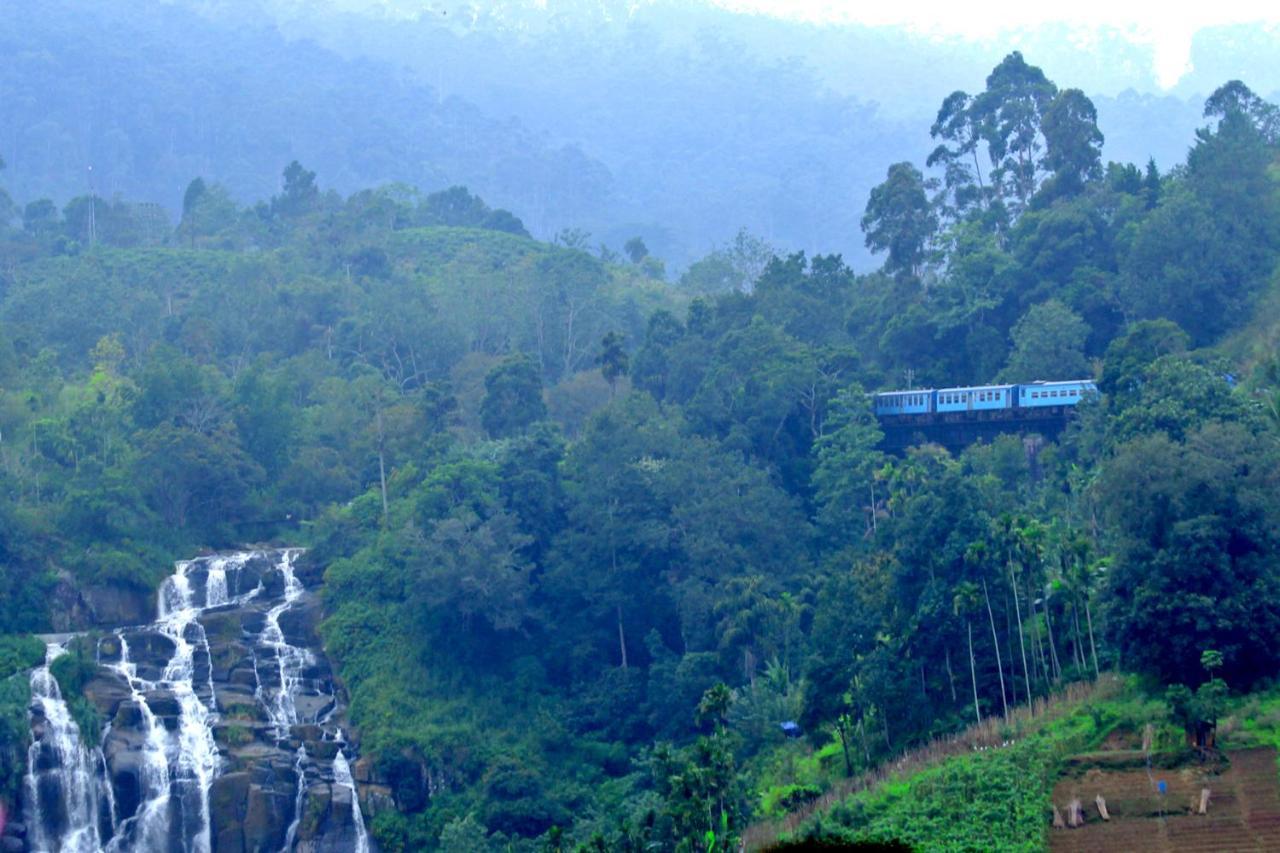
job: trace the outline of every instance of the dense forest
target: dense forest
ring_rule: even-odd
[[[1174,693],[1189,720],[1226,685],[1237,693],[1274,677],[1280,645],[1280,357],[1280,110],[1235,80],[1212,93],[1183,165],[1104,162],[1095,105],[1013,52],[991,71],[981,91],[952,93],[939,106],[928,159],[890,165],[859,215],[879,270],[857,275],[840,256],[779,252],[746,230],[672,281],[639,234],[615,252],[567,231],[554,244],[533,240],[520,218],[461,187],[429,193],[396,183],[342,195],[297,160],[284,167],[278,193],[248,207],[215,180],[190,180],[176,227],[153,205],[83,194],[60,206],[47,199],[0,196],[0,636],[0,678],[38,663],[42,650],[22,634],[78,627],[61,603],[75,590],[154,590],[171,559],[251,541],[299,544],[324,575],[325,645],[351,698],[351,723],[395,802],[370,817],[381,850],[724,850],[754,821],[783,814],[836,783],[938,737],[1108,672],[1132,673]],[[866,394],[870,390],[1091,376],[1102,390],[1057,443],[1014,434],[954,455],[934,445],[886,455]],[[24,679],[0,681],[0,750],[26,743]],[[821,831],[838,836],[866,828],[850,806]],[[0,797],[21,781],[6,770]]]

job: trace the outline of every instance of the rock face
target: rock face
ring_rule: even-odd
[[[71,575],[65,571],[60,573],[52,594],[51,619],[54,632],[69,632],[86,628],[109,628],[121,625],[143,624],[154,616],[152,596],[146,590],[98,585],[83,587],[77,585]]]
[[[349,760],[357,757],[340,724],[346,708],[316,634],[320,602],[302,586],[292,567],[298,551],[284,550],[219,555],[182,563],[161,590],[158,621],[144,627],[118,628],[97,641],[98,669],[83,691],[100,718],[101,745],[93,748],[79,742],[57,762],[33,758],[29,774],[41,782],[31,786],[23,806],[22,835],[7,831],[1,850],[47,850],[57,853],[88,853],[95,850],[242,853],[253,851],[370,851],[370,845]],[[71,767],[98,767],[100,802],[77,806],[102,815],[90,841],[65,830],[67,805],[80,789],[71,784]],[[40,744],[47,738],[49,710],[33,711],[33,757],[55,754]]]

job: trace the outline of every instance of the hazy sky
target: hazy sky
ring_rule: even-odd
[[[1152,47],[1155,76],[1164,87],[1172,87],[1191,67],[1192,36],[1202,28],[1224,25],[1256,23],[1275,34],[1280,48],[1280,2],[1273,0],[1213,0],[1209,2],[1125,2],[1121,0],[1076,0],[1052,5],[1024,0],[989,0],[979,3],[960,3],[937,0],[898,0],[888,3],[874,3],[863,0],[711,0],[721,7],[816,22],[853,23],[874,26],[902,26],[922,34],[980,39],[997,36],[1001,32],[1049,23],[1063,23],[1080,27],[1080,39],[1087,40],[1092,29],[1107,28],[1124,31],[1132,41]]]

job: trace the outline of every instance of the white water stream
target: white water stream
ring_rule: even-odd
[[[359,802],[358,792],[356,788],[349,764],[344,752],[340,749],[335,756],[333,763],[334,778],[335,784],[348,788],[352,799],[352,816],[357,835],[357,841],[355,853],[369,853],[370,845]]]
[[[101,849],[101,821],[104,807],[110,820],[110,788],[102,780],[103,757],[100,749],[88,750],[84,745],[80,732],[49,665],[66,651],[62,646],[51,642],[47,647],[45,664],[32,672],[30,683],[33,709],[37,707],[44,720],[43,737],[32,742],[28,752],[28,773],[25,778],[29,810],[31,848],[38,853],[94,853]]]

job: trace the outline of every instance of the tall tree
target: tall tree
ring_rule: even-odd
[[[1089,378],[1092,372],[1084,356],[1084,347],[1089,328],[1080,316],[1056,299],[1032,307],[1013,328],[1011,335],[1014,345],[1008,364],[1000,375],[1004,381],[1021,382],[1057,378]]]
[[[604,379],[610,384],[610,399],[614,397],[618,380],[627,374],[629,370],[629,357],[625,349],[623,336],[615,331],[609,331],[601,341],[601,353],[599,357],[599,362]]]
[[[861,224],[867,247],[874,252],[888,251],[885,272],[918,276],[925,258],[925,250],[938,225],[937,219],[926,193],[927,185],[921,172],[907,161],[890,165],[886,181],[872,189]]]
[[[484,381],[485,393],[480,409],[481,423],[492,437],[506,437],[518,434],[530,425],[546,417],[546,407],[542,394],[542,380],[537,365],[526,355],[514,355],[508,357],[487,374]]]
[[[1028,64],[1020,52],[1014,51],[1004,58],[987,77],[985,90],[975,98],[970,108],[986,142],[992,167],[991,180],[1008,205],[1016,214],[1026,209],[1039,184],[1041,173],[1041,153],[1045,145],[1041,129],[1043,117],[1057,94],[1057,88],[1038,67]]]
[[[1058,93],[1044,113],[1042,126],[1046,147],[1044,165],[1053,175],[1053,194],[1057,196],[1075,195],[1081,191],[1087,181],[1099,179],[1102,174],[1101,155],[1104,138],[1097,126],[1097,112],[1091,100],[1078,89],[1067,89]]]

